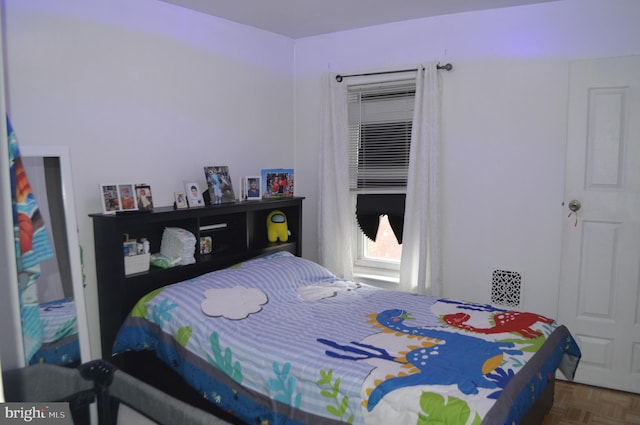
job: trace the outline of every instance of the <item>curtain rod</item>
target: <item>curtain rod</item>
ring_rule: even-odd
[[[416,71],[416,69],[405,69],[401,70],[387,71],[367,73],[344,75],[336,75],[336,82],[342,82],[344,78],[360,76],[367,76],[387,74],[401,73],[404,72]],[[440,63],[436,64],[436,69],[441,70],[452,71],[453,67],[451,63],[448,63],[444,65],[440,65]]]

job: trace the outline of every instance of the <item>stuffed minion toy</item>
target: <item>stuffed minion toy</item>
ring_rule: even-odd
[[[287,220],[286,215],[282,211],[278,210],[274,210],[269,213],[266,220],[268,240],[270,242],[277,242],[279,238],[280,242],[287,242],[289,234]]]

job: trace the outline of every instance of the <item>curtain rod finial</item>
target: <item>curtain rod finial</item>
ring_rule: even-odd
[[[341,82],[343,81],[343,77],[340,75],[336,75],[335,79],[336,79],[337,82]]]
[[[453,67],[451,63],[448,63],[444,65],[440,65],[440,63],[437,64],[437,69],[439,70],[443,70],[450,71],[454,68]]]

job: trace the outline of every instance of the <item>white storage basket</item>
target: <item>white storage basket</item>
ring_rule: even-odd
[[[125,271],[125,275],[127,275],[144,272],[149,270],[150,266],[150,253],[131,256],[124,256]]]

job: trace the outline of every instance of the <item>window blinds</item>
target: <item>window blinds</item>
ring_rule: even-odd
[[[415,92],[415,80],[409,80],[348,87],[349,172],[349,185],[351,190],[361,191],[365,189],[397,190],[406,188]]]

